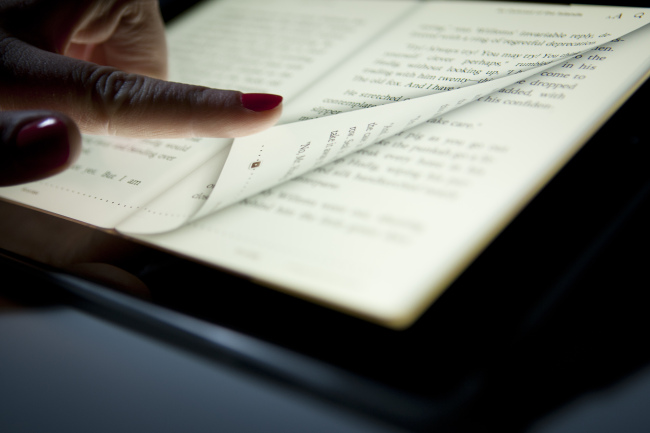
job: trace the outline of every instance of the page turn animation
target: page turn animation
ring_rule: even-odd
[[[422,5],[322,80],[287,104],[281,125],[258,135],[236,140],[223,170],[206,204],[197,214],[199,218],[287,180],[311,171],[326,164],[520,81],[624,35],[646,23],[649,17],[629,13],[618,19],[609,18],[620,14],[621,8],[568,7],[558,6],[517,6],[495,3],[436,2]]]

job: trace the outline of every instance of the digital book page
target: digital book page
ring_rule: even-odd
[[[336,2],[252,1],[210,1],[171,27],[169,40],[172,80],[250,91],[265,91],[286,94],[284,124],[300,113],[298,121],[354,111],[334,122],[313,120],[307,127],[298,123],[269,130],[270,140],[282,132],[281,143],[264,147],[268,136],[243,140],[230,151],[231,140],[199,138],[188,140],[131,140],[127,138],[85,136],[82,157],[70,170],[46,180],[11,188],[3,188],[0,195],[8,199],[104,228],[122,227],[128,233],[168,231],[250,195],[322,165],[480,97],[510,83],[586,48],[639,27],[649,17],[619,12],[626,9],[537,5],[519,5],[496,3],[353,1]],[[491,27],[482,26],[488,16]],[[223,175],[219,174],[228,153]],[[260,160],[262,148],[265,160]]]
[[[625,34],[646,21],[631,15],[613,22],[609,17],[620,12],[620,8],[583,8],[547,5],[513,9],[498,3],[437,3],[421,4],[416,13],[406,14],[328,75],[287,103],[282,125],[251,137],[236,140],[222,172],[209,186],[207,201],[192,218],[198,219],[266,189],[310,171],[365,147],[528,77],[574,56],[588,47],[598,46]],[[141,224],[141,230],[131,224],[127,230],[151,234],[157,225]],[[291,113],[306,113],[310,116],[298,116]],[[463,26],[447,26],[448,21]],[[425,45],[425,41],[433,41],[435,45]],[[490,28],[484,27],[487,18]],[[468,4],[473,12],[468,14]]]
[[[255,136],[235,140],[199,138],[174,140],[85,137],[82,158],[69,170],[48,180],[0,190],[2,197],[105,228],[113,228],[149,244],[247,275],[262,283],[393,328],[408,327],[563,164],[648,71],[648,28],[627,34],[646,24],[650,15],[630,9],[481,2],[395,2],[363,0],[352,2],[211,2],[169,29],[172,79],[207,86],[285,94],[285,110],[280,125]]]
[[[291,180],[165,234],[138,236],[142,240],[245,275],[259,282],[393,328],[404,328],[412,323],[582,145],[619,104],[648,75],[650,56],[644,48],[650,41],[650,29],[646,27],[562,61],[556,65],[483,96],[476,101],[438,116]],[[251,159],[244,159],[248,171],[263,167],[250,168]]]

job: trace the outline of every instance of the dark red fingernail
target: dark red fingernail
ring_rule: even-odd
[[[259,112],[270,110],[277,107],[283,100],[282,96],[272,94],[258,93],[246,93],[241,96],[242,105],[243,107],[252,111]]]
[[[63,166],[67,164],[71,156],[68,128],[63,121],[54,117],[49,117],[28,123],[21,128],[16,137],[16,163],[20,164],[25,176],[43,177],[57,171]]]

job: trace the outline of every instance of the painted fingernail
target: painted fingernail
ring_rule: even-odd
[[[242,106],[245,108],[252,111],[259,112],[270,110],[278,106],[283,100],[282,96],[272,94],[258,93],[245,93],[241,95]]]
[[[41,177],[57,171],[68,163],[71,156],[71,152],[68,128],[63,121],[54,117],[48,117],[30,122],[22,127],[16,137],[16,162],[22,166],[23,175]]]

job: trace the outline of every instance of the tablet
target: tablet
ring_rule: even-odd
[[[589,376],[596,368],[588,369],[580,380],[574,379],[578,368],[565,365],[554,378],[545,363],[571,354],[576,362],[587,360],[599,342],[584,330],[589,326],[606,331],[593,312],[582,310],[582,304],[605,312],[609,302],[618,308],[611,312],[620,321],[611,323],[600,343],[615,345],[615,339],[606,337],[617,330],[635,336],[632,317],[643,323],[634,305],[626,305],[623,299],[636,299],[642,257],[630,247],[647,237],[648,173],[646,169],[648,134],[638,119],[650,92],[647,84],[627,86],[635,93],[612,115],[556,174],[527,203],[506,226],[449,279],[433,303],[428,302],[406,326],[388,327],[331,300],[318,300],[292,290],[274,290],[279,284],[240,268],[210,263],[203,257],[191,259],[186,252],[174,252],[161,240],[162,249],[151,247],[156,243],[143,236],[136,242],[119,237],[117,253],[130,252],[119,264],[147,285],[153,304],[275,346],[303,360],[341,373],[349,383],[309,382],[310,392],[339,401],[362,412],[411,429],[425,429],[445,421],[460,422],[460,414],[490,418],[497,403],[485,401],[495,397],[522,410],[522,417],[526,422],[589,387]],[[524,101],[526,88],[570,97],[571,88],[550,88],[552,84],[562,85],[558,64],[546,79],[533,75],[524,82],[504,87],[503,100]],[[640,353],[632,353],[630,360],[616,365],[611,371],[612,379],[646,361]],[[527,384],[539,391],[537,409],[517,401]],[[462,129],[462,118],[450,113],[437,116],[450,122],[439,127]],[[285,367],[281,373],[287,381],[300,382],[298,368],[293,379]],[[377,156],[369,153],[357,164],[366,164]],[[248,207],[263,206],[265,202],[249,199]],[[486,94],[481,105],[498,104]],[[581,343],[576,353],[569,350],[577,338]],[[176,315],[159,321],[176,324]],[[279,368],[269,356],[269,370]],[[594,63],[579,60],[573,68]],[[312,176],[308,186],[323,178]],[[289,189],[275,194],[297,194]],[[314,378],[317,370],[309,370],[308,376]],[[59,219],[56,224],[76,224]],[[600,57],[607,57],[610,51],[601,51]],[[379,148],[380,155],[393,155]],[[484,408],[474,412],[474,403]],[[401,407],[395,401],[409,401]],[[104,239],[105,233],[92,235]],[[20,209],[31,215],[34,210]],[[633,84],[642,82],[643,74]]]

